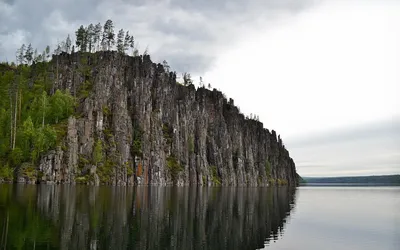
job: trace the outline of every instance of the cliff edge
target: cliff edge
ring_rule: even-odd
[[[75,183],[125,185],[202,185],[243,186],[298,185],[298,180],[295,165],[276,132],[263,128],[263,123],[248,119],[239,112],[232,99],[227,100],[221,92],[200,87],[196,89],[194,85],[184,86],[177,83],[175,74],[164,69],[162,65],[153,63],[148,55],[132,57],[109,51],[92,53],[63,53],[53,56],[50,66],[54,83],[50,92],[54,93],[56,89],[67,90],[77,99],[75,115],[67,119],[65,136],[61,144],[41,157],[37,173],[37,181],[51,183]]]

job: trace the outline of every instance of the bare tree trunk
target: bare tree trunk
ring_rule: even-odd
[[[10,146],[12,150],[13,148],[12,149],[13,142],[13,111],[12,98],[12,94],[10,90]]]
[[[16,97],[15,101],[15,105],[14,109],[15,107],[14,120],[14,132],[13,141],[13,145],[12,149],[14,150],[15,148],[16,138],[16,134],[17,128],[16,130],[17,124],[17,119],[18,103],[18,85],[15,92]]]
[[[42,124],[42,128],[44,128],[45,113],[45,99],[43,95],[43,109]]]
[[[59,80],[58,81],[59,73],[58,75],[59,61],[59,57],[57,54],[57,61],[56,74],[57,74],[56,79],[57,82],[56,87],[59,88],[58,84]]]
[[[19,116],[18,120],[21,121],[21,115],[22,111],[21,113],[22,109],[22,90],[20,87],[20,92],[19,107],[19,112],[18,116]]]

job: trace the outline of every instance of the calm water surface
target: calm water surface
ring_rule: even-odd
[[[0,185],[0,249],[250,249],[319,249],[400,249],[400,187],[301,187],[296,190],[287,188],[187,188],[107,187],[27,185]]]

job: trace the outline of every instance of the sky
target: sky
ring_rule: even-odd
[[[13,60],[16,50],[23,43],[32,43],[33,47],[43,50],[48,43],[54,48],[55,44],[70,35],[82,24],[97,23],[112,19],[117,30],[122,28],[134,35],[140,51],[147,49],[155,62],[167,61],[173,70],[180,72],[189,72],[197,83],[201,75],[204,82],[226,93],[245,114],[256,114],[266,128],[275,130],[280,135],[296,164],[298,173],[303,176],[341,176],[387,174],[400,174],[400,14],[400,0],[277,0],[253,1],[231,0],[209,1],[191,0],[112,0],[0,0],[0,61]]]

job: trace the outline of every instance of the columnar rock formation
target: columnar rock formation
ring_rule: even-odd
[[[273,183],[296,185],[297,181],[295,165],[276,132],[264,128],[261,122],[245,118],[234,104],[232,99],[227,100],[221,92],[200,87],[196,89],[193,85],[184,86],[176,82],[176,75],[165,70],[162,65],[153,63],[149,56],[131,57],[112,52],[99,52],[94,54],[86,53],[62,54],[53,58],[54,89],[68,89],[79,101],[76,116],[70,118],[67,125],[65,141],[62,146],[43,157],[40,165],[41,181],[68,183],[72,182],[105,183],[116,185],[144,184],[149,185],[204,185],[263,186]]]

